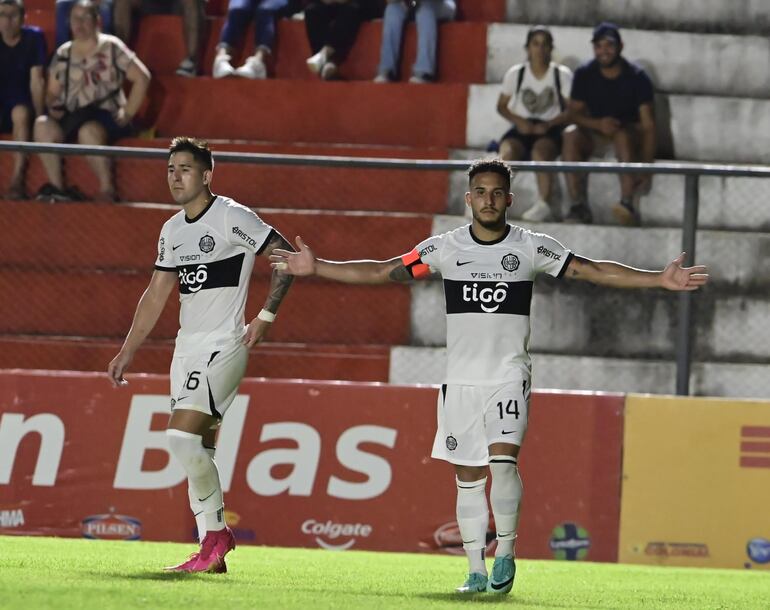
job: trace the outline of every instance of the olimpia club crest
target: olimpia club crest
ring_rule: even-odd
[[[502,258],[501,263],[504,269],[510,272],[512,272],[518,269],[520,263],[517,256],[509,253]]]
[[[200,239],[199,246],[200,250],[204,253],[208,253],[212,251],[215,246],[215,242],[213,237],[209,235],[205,235]]]
[[[556,559],[577,560],[583,559],[586,557],[591,544],[590,536],[586,529],[574,523],[567,522],[556,526],[552,532],[549,545]]]

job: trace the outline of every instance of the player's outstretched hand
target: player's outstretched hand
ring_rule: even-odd
[[[295,240],[298,252],[292,252],[281,249],[275,249],[270,257],[271,265],[276,270],[296,276],[306,276],[314,274],[315,270],[316,260],[312,250],[305,244],[300,236],[297,236]]]
[[[123,374],[127,369],[134,356],[121,350],[115,358],[108,364],[108,376],[113,386],[117,388],[118,387],[127,385],[129,383],[123,378]]]
[[[682,264],[685,258],[686,253],[683,252],[673,261],[666,267],[661,276],[661,284],[664,288],[675,291],[691,291],[696,290],[707,283],[709,279],[706,266],[701,265],[690,267],[683,267]]]

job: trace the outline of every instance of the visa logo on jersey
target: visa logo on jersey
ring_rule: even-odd
[[[138,540],[141,536],[141,521],[133,517],[113,513],[88,516],[81,521],[81,530],[84,537],[91,539],[122,540]]]

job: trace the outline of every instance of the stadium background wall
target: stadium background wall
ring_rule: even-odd
[[[249,380],[245,381],[222,426],[217,454],[230,521],[241,543],[270,545],[402,551],[462,552],[454,515],[454,476],[450,466],[429,458],[435,423],[436,391],[434,387],[403,387],[372,383]],[[103,538],[193,541],[194,527],[181,468],[169,459],[163,431],[169,406],[168,377],[159,375],[133,376],[129,387],[113,391],[102,374],[7,371],[0,375],[0,533]],[[532,558],[584,558],[596,561],[616,561],[618,546],[623,395],[542,392],[533,394],[529,432],[521,465],[526,490],[517,552]]]

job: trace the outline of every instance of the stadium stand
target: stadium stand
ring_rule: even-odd
[[[464,0],[458,3],[461,21],[441,25],[438,84],[375,86],[380,22],[366,23],[342,72],[348,82],[320,83],[308,76],[303,60],[310,54],[300,20],[280,22],[273,81],[181,79],[173,76],[183,44],[177,16],[152,16],[140,23],[134,47],[156,76],[144,120],[155,138],[124,140],[122,145],[164,147],[173,134],[199,135],[211,139],[216,150],[467,160],[484,155],[487,143],[504,129],[494,110],[502,73],[523,56],[524,33],[532,22],[553,25],[556,59],[573,66],[590,56],[590,26],[603,19],[615,19],[623,29],[625,56],[644,65],[655,82],[662,157],[685,161],[770,163],[770,77],[765,69],[770,43],[759,34],[770,21],[770,9],[755,3],[711,3],[695,12],[687,3],[658,0],[628,2]],[[1,365],[102,370],[126,330],[152,260],[158,227],[174,208],[152,205],[100,206],[88,203],[53,206],[1,203],[0,209],[37,228],[31,237],[10,235],[13,258],[0,273],[0,282],[33,305],[7,316],[0,330]],[[216,169],[215,189],[257,208],[289,238],[300,232],[323,257],[388,257],[406,251],[425,236],[463,224],[463,175],[422,172],[222,165]],[[443,372],[443,316],[439,316],[440,285],[369,287],[334,286],[298,281],[269,340],[251,361],[249,375],[354,379],[403,383],[438,383]],[[766,198],[770,183],[759,179],[701,178],[698,260],[711,266],[715,283],[696,300],[698,332],[693,391],[700,394],[741,393],[765,396],[770,389],[758,371],[770,358],[767,338],[759,336],[767,287],[770,209],[755,202]],[[532,332],[537,386],[599,390],[672,392],[676,299],[653,292],[640,296],[544,281],[536,289]],[[637,266],[658,267],[679,252],[684,178],[658,175],[642,206],[643,227],[536,225],[587,256],[617,258]],[[159,203],[169,200],[158,161],[118,160],[116,169],[119,194],[124,201]],[[169,306],[135,370],[166,373],[177,308]],[[616,195],[617,178],[599,174],[591,179],[591,197],[600,225],[612,222],[601,212]],[[209,71],[226,1],[209,0],[206,53],[200,65]],[[42,27],[52,42],[54,8],[41,0],[28,1],[28,22]],[[534,201],[534,176],[521,173],[514,186],[519,214]],[[68,281],[81,296],[76,307],[57,307],[55,284]],[[56,227],[77,213],[89,237],[61,234]],[[409,25],[402,61],[407,73],[414,56],[415,32]],[[259,302],[267,278],[264,265],[252,285],[251,309]],[[32,160],[27,189],[33,193],[42,179],[38,162]],[[57,251],[57,270],[52,270],[35,257],[47,251]],[[92,194],[95,185],[85,182],[81,190]],[[222,111],[208,109],[213,97]]]

